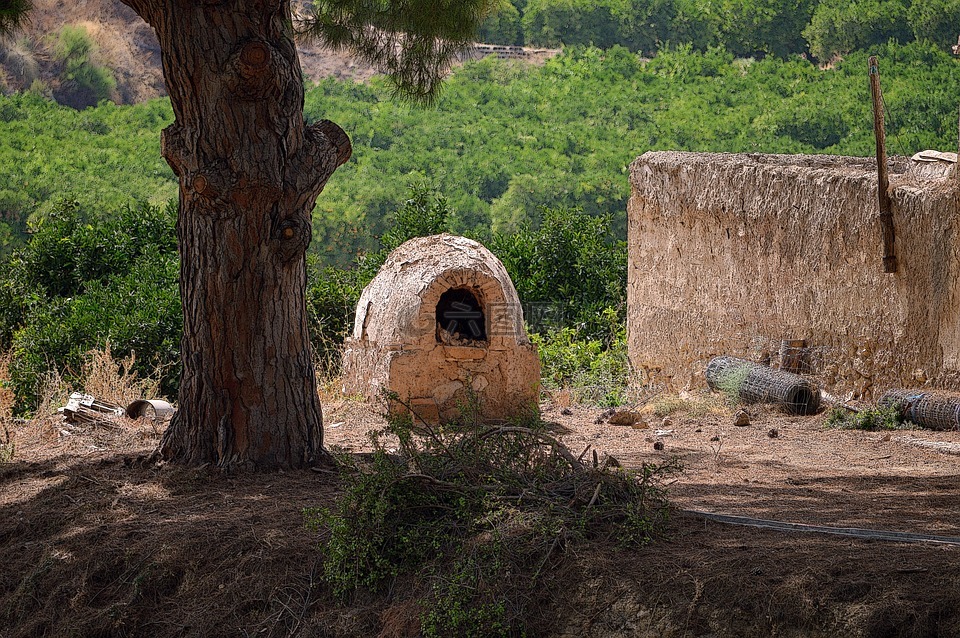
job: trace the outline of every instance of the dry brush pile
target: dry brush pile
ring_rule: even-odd
[[[469,419],[452,426],[414,425],[410,419],[393,418],[384,430],[373,434],[374,452],[364,459],[345,454],[338,456],[344,495],[333,508],[306,510],[307,521],[321,531],[325,578],[338,596],[349,600],[370,591],[412,592],[417,601],[407,609],[424,635],[497,636],[542,633],[552,621],[539,611],[561,594],[573,554],[589,546],[639,547],[648,544],[662,532],[670,510],[661,487],[661,478],[677,469],[676,464],[644,465],[638,470],[624,470],[613,457],[600,458],[586,448],[579,456],[562,445],[537,418],[521,423],[491,425]]]

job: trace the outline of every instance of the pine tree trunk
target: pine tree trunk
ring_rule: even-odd
[[[184,314],[183,367],[178,410],[160,445],[163,458],[188,465],[206,463],[263,470],[304,467],[322,452],[322,419],[308,334],[305,303],[305,251],[311,239],[311,208],[329,176],[350,157],[350,141],[333,122],[304,126],[302,73],[293,41],[289,0],[126,0],[156,30],[161,45],[164,74],[176,121],[162,133],[162,153],[180,180],[180,208],[177,229],[181,261],[180,286]]]

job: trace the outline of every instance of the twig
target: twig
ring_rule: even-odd
[[[588,504],[587,503],[586,509],[590,508],[594,505],[598,498],[601,490],[602,483],[598,483],[595,489],[592,497]]]
[[[554,539],[551,545],[537,569],[532,576],[531,581],[535,582],[539,576],[543,568],[558,545],[562,534],[558,534]]]
[[[400,480],[407,479],[415,479],[425,481],[437,486],[453,490],[467,491],[468,487],[466,486],[442,480],[427,474],[417,473],[409,473],[402,476]],[[473,489],[481,489],[485,486],[477,486]]]
[[[410,411],[412,418],[419,420],[424,430],[432,441],[441,448],[444,452],[451,460],[455,460],[455,457],[443,441],[426,420],[425,420],[414,410],[410,404],[400,399],[398,394],[394,392],[385,392],[386,399],[395,401]],[[419,466],[419,462],[416,455],[411,455],[415,463]]]

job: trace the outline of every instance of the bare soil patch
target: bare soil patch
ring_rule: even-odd
[[[734,428],[730,413],[672,413],[667,424],[648,417],[647,430],[597,423],[600,408],[543,405],[544,417],[576,454],[588,445],[628,466],[677,456],[687,468],[669,488],[676,508],[668,538],[638,552],[596,547],[572,557],[565,594],[537,603],[544,636],[960,636],[960,546],[898,543],[807,533],[786,533],[714,523],[681,510],[705,510],[795,522],[960,536],[960,457],[911,444],[900,437],[960,443],[960,433],[903,432],[877,433],[823,429],[823,417],[794,418],[764,409],[753,413],[750,427]],[[120,428],[91,427],[67,436],[50,425],[21,425],[13,432],[17,450],[13,461],[0,466],[0,636],[417,636],[420,609],[416,584],[400,581],[387,591],[337,602],[319,579],[317,535],[303,526],[302,508],[329,505],[337,496],[337,477],[323,471],[227,476],[215,470],[159,467],[149,459],[159,432],[142,423],[123,423]],[[381,423],[369,407],[351,400],[326,404],[326,443],[364,451],[367,431]]]

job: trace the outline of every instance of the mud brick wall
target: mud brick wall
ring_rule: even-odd
[[[899,271],[893,275],[882,272],[882,233],[878,218],[876,163],[871,159],[844,157],[648,152],[630,165],[631,195],[628,207],[628,339],[631,362],[646,382],[676,389],[702,387],[704,366],[711,357],[724,354],[777,361],[782,339],[807,339],[813,371],[828,391],[870,399],[892,386],[927,386],[960,389],[960,254],[958,182],[949,163],[916,163],[903,157],[891,160],[891,185]]]

